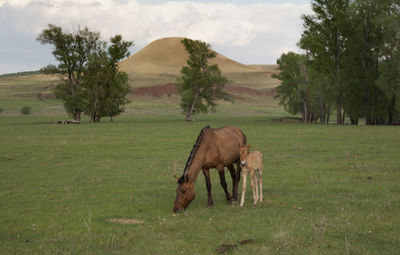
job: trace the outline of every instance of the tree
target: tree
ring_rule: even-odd
[[[133,42],[127,41],[123,41],[121,35],[116,35],[110,39],[111,45],[107,48],[92,56],[88,62],[87,67],[87,74],[84,79],[83,84],[85,91],[86,108],[85,113],[90,116],[92,122],[99,122],[102,117],[109,116],[112,122],[113,117],[123,112],[123,106],[130,101],[126,98],[126,94],[130,91],[130,87],[128,83],[128,77],[125,72],[120,72],[117,64],[120,60],[129,56],[129,52],[128,50],[133,44]]]
[[[201,113],[205,114],[210,110],[215,112],[216,102],[217,99],[231,100],[230,96],[222,90],[227,82],[227,78],[223,77],[217,64],[212,65],[208,65],[208,59],[215,57],[216,53],[210,49],[210,45],[204,42],[196,40],[184,39],[181,41],[189,55],[189,59],[187,61],[187,65],[182,68],[177,81],[181,83],[177,90],[181,96],[181,107],[186,116],[185,121],[192,121],[191,115]]]
[[[380,75],[377,81],[378,86],[383,92],[388,101],[387,106],[388,124],[392,124],[396,119],[400,121],[400,105],[399,101],[400,93],[400,3],[393,0],[389,1],[389,3],[385,9],[381,12],[381,16],[377,18],[378,25],[383,29],[383,45],[380,49],[379,58],[380,58],[379,65],[379,73]]]
[[[307,61],[306,55],[297,54],[297,53],[290,52],[282,55],[277,61],[280,72],[272,77],[281,80],[281,84],[277,87],[277,91],[275,98],[280,98],[280,104],[284,106],[285,110],[292,114],[301,114],[303,122],[315,122],[319,118],[325,123],[326,116],[325,102],[320,90],[321,88],[317,87],[318,83],[313,82],[310,78],[317,77],[317,72],[313,71],[310,61]]]
[[[45,73],[55,73],[60,75],[61,82],[55,87],[54,92],[57,98],[62,100],[66,111],[73,116],[74,120],[80,122],[82,111],[91,116],[91,121],[98,122],[104,116],[110,116],[111,119],[123,111],[123,105],[127,103],[126,95],[130,89],[127,75],[119,71],[117,63],[130,55],[128,50],[134,43],[130,41],[123,41],[121,34],[110,38],[110,46],[100,38],[100,33],[96,32],[92,32],[86,27],[74,33],[69,33],[63,32],[62,28],[50,24],[37,38],[42,44],[49,44],[54,47],[53,54],[59,63],[58,66],[50,65],[40,70]]]
[[[320,66],[320,71],[330,78],[328,84],[331,88],[329,90],[336,102],[337,116],[337,124],[343,124],[342,117],[343,93],[342,78],[343,80],[343,63],[342,58],[345,54],[346,46],[345,34],[348,26],[346,17],[349,4],[349,0],[314,0],[312,3],[313,15],[305,15],[302,17],[303,21],[304,30],[298,45],[303,49],[307,51],[309,58],[313,60],[316,65]]]
[[[111,46],[108,48],[109,64],[112,71],[112,78],[110,84],[108,88],[107,103],[107,111],[105,111],[105,116],[109,116],[111,121],[113,121],[113,117],[118,115],[123,112],[123,106],[130,102],[126,97],[127,93],[130,91],[130,87],[128,83],[128,76],[126,73],[119,71],[118,66],[118,62],[125,58],[128,58],[130,54],[129,48],[134,45],[132,41],[123,41],[121,35],[116,35],[110,39]]]
[[[384,7],[384,2],[371,0],[355,0],[351,7],[351,12],[349,16],[351,19],[353,34],[349,36],[349,57],[351,56],[353,60],[357,60],[357,64],[353,62],[351,68],[358,76],[359,89],[358,94],[361,99],[361,104],[357,105],[363,110],[362,116],[365,117],[366,124],[383,124],[385,121],[385,110],[386,100],[382,91],[377,85],[377,81],[379,76],[379,54],[380,50],[383,45],[383,34],[382,27],[376,22],[380,16]]]
[[[304,111],[303,108],[303,101],[301,97],[300,85],[306,81],[299,77],[305,77],[304,73],[301,74],[302,71],[300,67],[304,61],[304,56],[291,52],[290,52],[286,54],[283,53],[277,61],[279,68],[280,72],[278,74],[274,74],[272,77],[280,80],[281,84],[277,87],[277,91],[275,97],[280,99],[280,104],[283,105],[285,110],[290,113],[294,115]],[[304,114],[301,118],[305,119]]]
[[[91,32],[87,27],[79,28],[77,32],[73,33],[64,32],[61,27],[49,24],[47,29],[44,29],[36,39],[43,44],[49,44],[54,47],[53,54],[59,63],[58,66],[50,65],[40,71],[47,73],[56,73],[60,75],[61,82],[56,87],[54,91],[57,98],[62,100],[65,108],[68,113],[71,114],[75,121],[81,122],[81,114],[85,109],[85,105],[83,96],[84,94],[81,84],[83,80],[87,63],[91,55],[97,52],[103,47],[103,43],[100,39],[100,33],[96,32]]]
[[[335,101],[338,124],[344,123],[345,115],[350,118],[352,124],[358,124],[359,118],[365,118],[366,124],[376,124],[391,123],[399,114],[399,105],[397,98],[399,94],[400,68],[399,40],[400,30],[400,5],[398,0],[312,0],[312,8],[315,14],[303,16],[304,30],[298,45],[306,51],[307,58],[312,64],[310,70],[319,70],[317,76],[322,77],[322,83],[310,74],[310,83],[316,83],[327,101]]]

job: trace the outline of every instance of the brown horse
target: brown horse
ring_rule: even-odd
[[[231,175],[233,184],[232,191],[234,200],[237,200],[238,190],[238,184],[240,180],[240,156],[239,147],[246,144],[246,135],[239,129],[232,126],[227,126],[217,129],[206,126],[201,131],[193,147],[188,159],[182,176],[178,179],[178,186],[176,190],[176,199],[174,205],[174,212],[187,208],[189,204],[195,197],[195,183],[201,169],[205,177],[208,194],[208,206],[214,205],[211,193],[211,185],[209,169],[214,167],[218,170],[220,178],[220,182],[224,190],[228,203],[232,203],[232,198],[227,189],[227,185],[225,180],[224,167],[228,167]],[[233,163],[237,164],[237,173],[235,170]]]

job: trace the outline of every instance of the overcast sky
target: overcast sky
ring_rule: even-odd
[[[245,64],[275,64],[281,53],[291,51],[299,51],[296,46],[302,31],[302,24],[301,15],[310,13],[310,0],[202,0],[173,1],[163,0],[32,0],[0,0],[0,74],[16,72],[37,70],[50,63],[56,63],[51,53],[52,49],[47,45],[41,45],[36,39],[39,33],[50,23],[62,27],[67,30],[72,31],[78,27],[88,26],[91,31],[100,31],[105,40],[116,34],[121,34],[125,40],[133,40],[135,44],[130,53],[134,54],[153,40],[165,37],[182,36],[201,40],[211,44],[213,49],[230,58]]]

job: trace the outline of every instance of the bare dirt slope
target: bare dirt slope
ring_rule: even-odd
[[[120,63],[121,70],[130,73],[164,73],[179,74],[181,68],[185,65],[188,58],[188,55],[181,41],[184,37],[170,37],[153,41],[141,50],[126,60]],[[232,60],[218,53],[216,57],[210,60],[210,64],[218,64],[222,72],[251,72],[256,71],[256,69]]]
[[[188,55],[181,41],[184,37],[170,37],[153,41],[141,50],[120,63],[120,69],[128,74],[130,79],[132,88],[151,87],[171,83],[175,83],[181,69],[187,63]],[[218,64],[224,76],[228,78],[233,86],[241,86],[261,90],[269,90],[274,88],[280,83],[271,77],[272,74],[277,72],[277,65],[244,65],[218,53],[216,57],[210,60],[210,64]]]

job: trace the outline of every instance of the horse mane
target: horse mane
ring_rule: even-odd
[[[183,174],[178,181],[179,184],[183,183],[187,177],[184,177],[187,175],[187,171],[191,164],[201,142],[203,137],[204,131],[211,127],[207,125],[208,126],[203,127],[198,136],[194,145],[193,146],[189,156],[186,163]]]

